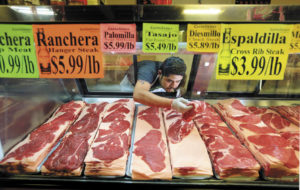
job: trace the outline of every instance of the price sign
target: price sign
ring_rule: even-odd
[[[143,23],[143,52],[150,53],[174,53],[178,51],[178,43],[179,29],[179,25],[177,24],[159,24],[147,23]]]
[[[220,50],[218,54],[218,58],[216,70],[216,79],[245,80],[283,80],[289,51],[288,52],[291,39],[291,33],[292,25],[276,24],[224,24],[222,27],[221,41]]]
[[[40,78],[103,78],[104,70],[102,60],[102,55],[100,49],[100,24],[58,24],[56,25],[33,25],[34,38],[36,47],[36,54],[38,61],[38,65],[40,72]]]
[[[220,44],[221,25],[219,24],[188,24],[187,37],[187,49],[188,51],[199,52],[218,52]]]
[[[101,24],[101,48],[102,52],[115,52],[130,53],[135,52],[136,48],[136,25],[134,24]]]
[[[293,26],[292,33],[292,39],[290,45],[290,53],[300,53],[300,24],[296,24]]]
[[[0,78],[38,78],[39,76],[37,66],[35,53],[35,49],[31,25],[11,25],[1,24],[0,27]]]

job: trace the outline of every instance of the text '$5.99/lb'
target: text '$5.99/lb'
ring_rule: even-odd
[[[131,50],[135,48],[135,44],[131,42],[121,42],[115,41],[117,42],[104,42],[104,49],[114,50],[121,49],[129,49]]]
[[[96,60],[95,55],[85,55],[84,57],[80,55],[75,55],[65,56],[61,55],[59,56],[51,56],[50,60],[50,64],[48,64],[48,67],[44,67],[40,65],[42,74],[43,73],[54,74],[82,74],[80,73],[89,74],[98,74],[102,68],[100,68],[100,64],[99,60]]]

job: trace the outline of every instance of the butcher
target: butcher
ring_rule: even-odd
[[[164,62],[146,60],[142,61],[137,64],[138,67],[136,81],[134,76],[133,67],[131,67],[120,84],[123,91],[127,91],[133,90],[133,97],[135,101],[145,105],[157,107],[171,108],[179,112],[184,113],[193,108],[192,106],[188,105],[189,101],[181,97],[180,86],[184,84],[185,75],[186,71],[186,65],[182,59],[178,57],[168,57]],[[167,95],[170,95],[176,98],[168,98]]]

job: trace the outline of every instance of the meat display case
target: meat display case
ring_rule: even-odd
[[[179,24],[180,28],[179,51],[175,54],[188,62],[188,77],[183,88],[183,97],[192,100],[204,100],[209,103],[216,103],[219,99],[238,98],[248,106],[300,105],[300,63],[299,54],[290,54],[284,80],[280,81],[264,81],[260,80],[246,81],[232,81],[228,80],[216,81],[214,74],[214,68],[217,58],[217,54],[188,52],[186,48],[186,38],[187,24],[193,23],[197,24],[208,23],[241,23],[245,24],[258,23],[274,23],[295,24],[300,23],[300,6],[243,5],[198,5],[164,6],[139,5],[135,6],[0,6],[0,24],[65,24],[76,23],[80,24],[93,23],[135,23],[137,27],[137,49],[135,54],[126,54],[104,53],[104,58],[106,67],[104,79],[20,79],[0,78],[0,94],[1,98],[0,105],[0,160],[11,147],[21,140],[31,131],[44,122],[60,104],[73,100],[82,100],[91,103],[105,100],[109,102],[122,98],[132,98],[132,91],[121,91],[119,84],[130,64],[136,65],[139,60],[148,59],[164,59],[171,54],[147,54],[142,52],[142,23],[170,23]],[[299,188],[299,182],[282,182],[259,179],[252,182],[232,182],[217,179],[213,177],[209,179],[174,179],[170,181],[159,180],[141,181],[132,180],[129,176],[114,178],[80,176],[81,177],[66,177],[44,176],[40,174],[24,175],[14,175],[0,174],[0,187],[15,187],[24,188],[28,187],[43,188],[86,188],[86,185],[104,185],[138,187],[186,188],[217,189],[231,188],[278,189],[294,189]],[[194,10],[194,13],[185,13],[184,10]]]

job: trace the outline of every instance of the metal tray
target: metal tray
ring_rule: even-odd
[[[108,184],[112,187],[119,186],[123,187],[125,186],[129,187],[138,186],[146,187],[165,188],[177,189],[182,188],[221,189],[232,189],[236,188],[241,189],[249,188],[254,189],[299,189],[299,183],[286,183],[267,181],[259,179],[259,180],[251,182],[229,182],[222,180],[218,180],[214,178],[210,179],[204,179],[200,180],[194,179],[172,179],[172,181],[163,181],[159,180],[145,181],[134,181],[128,177],[116,178],[112,179],[97,177],[89,177],[85,176],[75,177],[53,177],[38,175],[17,175],[13,176],[0,176],[0,187],[28,187],[51,188],[86,188],[92,185],[102,186]]]
[[[68,176],[64,177],[60,176],[45,176],[40,174],[24,175],[8,175],[0,174],[0,189],[3,187],[28,187],[51,188],[85,188],[89,185],[95,185],[100,186],[109,184],[112,187],[122,187],[127,186],[131,187],[136,186],[140,186],[144,189],[146,187],[151,188],[156,187],[154,188],[174,189],[189,188],[212,189],[243,189],[247,188],[256,189],[299,189],[299,182],[288,182],[272,181],[266,180],[261,177],[254,181],[229,181],[217,179],[215,176],[208,179],[184,179],[174,178],[170,181],[162,180],[133,180],[130,178],[131,174],[130,161],[131,163],[131,154],[129,154],[126,172],[126,176],[122,177],[92,176],[83,176],[74,177]],[[300,104],[300,101],[294,100],[267,100],[245,99],[241,101],[248,106],[255,106],[266,107],[272,105],[293,105]],[[84,101],[91,103],[102,101],[112,102],[120,98],[85,98]],[[135,119],[133,123],[131,143],[133,145],[134,139]],[[219,100],[203,100],[211,104],[215,103]],[[130,147],[130,153],[132,152],[133,146]],[[135,111],[135,118],[137,109]]]

